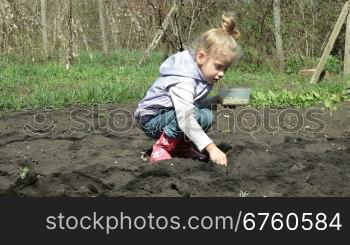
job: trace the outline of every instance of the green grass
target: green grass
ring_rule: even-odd
[[[349,95],[346,95],[346,89],[350,87],[350,79],[339,75],[328,79],[323,80],[317,84],[310,84],[310,78],[298,75],[299,74],[287,74],[268,71],[264,71],[252,73],[245,73],[236,69],[228,73],[225,77],[223,82],[226,86],[239,87],[251,87],[253,92],[252,91],[251,105],[254,106],[291,107],[306,107],[320,103],[333,110],[339,102],[349,99]]]
[[[21,61],[12,57],[0,57],[0,110],[4,111],[9,110],[13,111],[27,109],[42,108],[48,106],[57,108],[66,107],[73,104],[80,104],[85,105],[105,103],[134,103],[142,99],[147,90],[158,76],[159,66],[162,61],[162,54],[158,53],[154,54],[146,64],[139,67],[137,63],[143,53],[130,51],[120,51],[110,55],[93,54],[92,60],[88,54],[77,57],[73,66],[67,71],[63,65],[53,62],[34,62],[30,60]],[[228,71],[222,82],[224,86],[250,86],[253,90],[251,105],[256,106],[268,105],[273,106],[308,106],[320,102],[331,108],[337,103],[348,98],[342,93],[350,85],[350,79],[345,79],[341,77],[336,77],[330,80],[326,80],[316,85],[309,84],[308,79],[294,74],[288,75],[267,70],[252,72],[240,71],[239,66]],[[217,93],[218,87],[212,93]]]

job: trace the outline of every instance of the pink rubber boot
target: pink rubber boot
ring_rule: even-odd
[[[172,158],[170,154],[171,151],[173,151],[181,140],[182,139],[176,138],[171,138],[169,137],[163,132],[160,137],[155,143],[153,147],[152,153],[150,159],[150,163],[155,163],[162,160],[168,160]]]

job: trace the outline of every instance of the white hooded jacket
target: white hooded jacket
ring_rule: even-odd
[[[161,110],[167,110],[174,109],[179,127],[185,134],[197,147],[201,151],[212,142],[212,141],[197,122],[194,116],[194,109],[196,106],[209,107],[217,100],[217,96],[207,99],[206,98],[214,86],[206,82],[201,72],[191,54],[187,50],[175,54],[169,57],[160,67],[160,76],[151,87],[148,91],[145,97],[139,104],[137,109],[134,114],[135,118],[141,121],[143,117],[153,116],[159,114]]]

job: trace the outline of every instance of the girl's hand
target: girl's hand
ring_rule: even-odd
[[[206,149],[209,154],[211,160],[215,163],[219,165],[222,165],[227,166],[227,158],[225,154],[214,144],[209,144],[206,148]]]

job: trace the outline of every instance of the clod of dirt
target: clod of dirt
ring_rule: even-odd
[[[292,172],[294,172],[305,169],[307,167],[305,165],[301,163],[298,163],[294,165],[290,168],[291,173]]]
[[[18,177],[15,183],[15,186],[19,187],[20,186],[22,187],[31,185],[35,183],[38,179],[38,175],[35,171],[31,170],[23,177]]]
[[[92,192],[96,194],[100,192],[96,186],[90,183],[87,185],[87,188]]]
[[[0,171],[0,176],[7,176],[10,174],[8,172],[1,170]]]
[[[22,168],[23,168],[27,167],[31,169],[35,167],[34,166],[39,164],[39,161],[38,160],[34,160],[24,159],[25,160],[19,161],[16,163]]]

